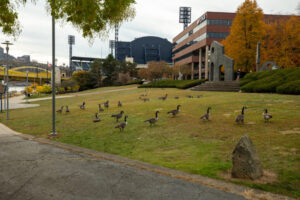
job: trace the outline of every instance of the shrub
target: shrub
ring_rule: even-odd
[[[289,88],[290,89],[286,91],[291,91],[291,94],[296,94],[297,89],[293,90],[289,87],[295,86],[296,88],[295,84],[287,84],[290,82],[294,82],[295,81],[300,80],[300,68],[292,68],[288,69],[281,69],[263,72],[256,72],[247,74],[243,79],[240,84],[241,86],[241,90],[245,92],[265,92],[274,93],[278,92],[283,93],[282,89],[276,89],[286,84],[288,85],[285,86]],[[287,93],[289,92],[284,92]]]
[[[35,92],[39,94],[42,93],[43,89],[43,86],[37,86],[35,90]]]
[[[143,84],[143,81],[141,80],[133,80],[135,81],[131,81],[124,85],[128,85],[139,84]]]
[[[80,87],[76,81],[72,79],[68,79],[70,80],[66,80],[62,82],[61,87],[62,87],[66,90],[65,91],[69,92],[73,92],[78,91]],[[74,89],[75,88],[77,89]]]
[[[277,87],[276,91],[277,93],[288,94],[300,94],[300,80],[295,80],[297,81],[292,81],[284,84],[278,87]]]
[[[159,80],[161,81],[156,81],[143,85],[139,86],[139,88],[175,88],[184,89],[192,87],[200,84],[206,81],[204,80]]]
[[[48,85],[43,85],[42,93],[48,94],[52,93],[52,88]]]
[[[97,83],[97,81],[93,76],[92,74],[86,71],[77,71],[79,72],[74,72],[72,76],[72,79],[76,81],[79,86],[79,89],[80,91],[94,88]]]
[[[29,86],[25,88],[25,93],[30,95],[33,94],[33,88],[30,86]]]
[[[80,87],[79,85],[74,85],[76,86],[71,87],[71,91],[74,92],[75,92],[79,91]]]
[[[123,85],[127,84],[130,79],[130,77],[129,73],[119,73],[119,75],[118,82],[119,82]]]
[[[65,91],[65,89],[61,87],[60,89],[59,87],[59,93],[64,93]]]

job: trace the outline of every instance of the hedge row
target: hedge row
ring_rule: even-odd
[[[247,74],[242,80],[240,84],[241,88],[241,90],[245,92],[272,93],[296,94],[300,94],[300,83],[299,85],[300,77],[300,69],[298,66],[297,68],[285,69],[281,69],[263,72],[255,72]]]
[[[186,89],[200,84],[205,82],[205,80],[201,80],[203,79],[199,80],[164,80],[154,81],[150,83],[139,86],[139,88],[173,88]]]
[[[124,85],[140,84],[143,84],[143,81],[141,80],[133,80],[135,81],[130,81]]]

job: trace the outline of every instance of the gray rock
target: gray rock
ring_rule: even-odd
[[[232,155],[232,162],[233,166],[232,171],[232,177],[235,178],[242,178],[255,179],[260,178],[263,174],[262,168],[254,146],[249,136],[243,136],[238,143],[235,148]]]

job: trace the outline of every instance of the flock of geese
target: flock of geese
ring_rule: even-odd
[[[247,109],[247,107],[243,106],[240,114],[236,117],[235,122],[239,124],[240,123],[244,123],[244,117],[245,109]],[[158,120],[158,115],[159,111],[155,111],[155,117],[143,121],[149,123],[150,127],[155,124]],[[124,121],[120,123],[116,126],[114,127],[120,129],[120,131],[123,131],[125,127],[126,127],[128,123],[127,120],[128,116],[126,115],[125,114]],[[98,104],[98,108],[99,112],[104,112],[104,109],[108,109],[109,107],[109,102],[108,100],[101,104]],[[268,109],[264,109],[263,116],[264,122],[268,122],[272,117],[273,116],[268,113]],[[177,105],[177,108],[166,113],[171,115],[174,117],[180,113],[180,109],[181,105]],[[209,121],[210,119],[210,113],[211,107],[208,107],[206,113],[200,117],[200,119]],[[115,118],[118,123],[120,118],[121,120],[125,112],[122,109],[119,113],[111,115],[111,117]],[[68,106],[61,106],[61,108],[55,112],[62,114],[64,107],[66,107],[65,113],[70,113]],[[151,99],[147,98],[147,94],[144,94],[140,95],[139,99],[145,102],[150,100]],[[101,119],[99,118],[98,111],[96,114],[95,112],[95,117],[93,120],[94,123],[101,122]],[[159,100],[165,101],[168,97],[168,94],[164,95],[166,96],[158,97]],[[79,107],[81,110],[85,110],[86,104],[84,101]],[[117,105],[119,108],[122,107],[122,104],[119,100]],[[193,98],[193,96],[189,95],[185,96],[188,98]],[[179,97],[175,95],[174,99],[179,99]],[[197,98],[201,98],[203,96],[199,95],[198,94]],[[104,108],[103,108],[102,109],[102,104],[103,104]]]

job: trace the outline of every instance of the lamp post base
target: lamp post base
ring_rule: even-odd
[[[57,133],[56,132],[52,132],[47,136],[53,137],[57,136]]]

